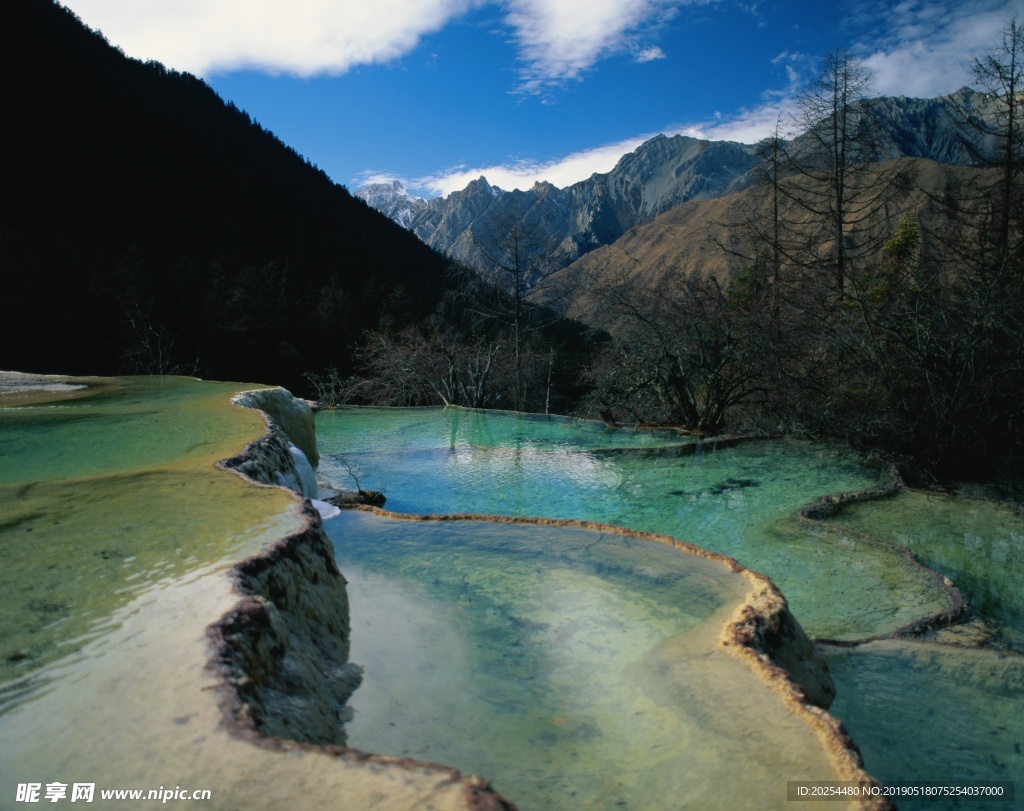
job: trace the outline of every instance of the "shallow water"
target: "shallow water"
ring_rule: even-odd
[[[225,403],[233,393],[252,386],[170,377],[143,377],[117,380],[103,379],[99,392],[93,396],[47,404],[0,409],[0,484],[18,484],[139,470],[165,464],[231,457],[241,451],[238,441],[247,425],[262,425],[260,416],[254,413],[239,419]]]
[[[257,746],[232,734],[224,725],[215,676],[208,667],[210,653],[205,634],[206,625],[232,607],[239,597],[230,587],[229,570],[237,560],[235,552],[225,559],[189,568],[183,575],[161,580],[110,612],[105,632],[78,646],[75,652],[46,665],[29,676],[0,686],[0,808],[34,807],[14,802],[19,783],[64,784],[69,792],[62,803],[70,802],[73,783],[95,784],[94,801],[81,807],[106,811],[135,807],[222,809],[226,811],[281,811],[285,809],[370,808],[384,795],[393,809],[423,808],[424,797],[436,811],[465,811],[463,788],[444,773],[433,774],[425,770],[369,769],[315,750],[281,752]],[[271,510],[280,497],[288,507],[270,525],[235,526],[240,553],[249,554],[299,527],[291,496],[279,490],[255,487],[235,476],[220,474],[243,490],[263,493]],[[212,798],[205,801],[128,802],[101,798],[103,789],[172,790],[179,787],[186,791],[209,790]],[[201,537],[206,528],[196,523],[190,530]]]
[[[364,682],[349,702],[355,717],[346,727],[350,747],[445,763],[486,777],[521,809],[663,808],[669,796],[673,808],[745,808],[760,793],[759,807],[786,807],[785,779],[833,779],[818,738],[808,725],[784,711],[777,697],[741,662],[716,647],[721,627],[749,590],[748,582],[722,565],[656,542],[573,528],[466,521],[427,522],[390,520],[363,513],[346,513],[326,525],[348,581],[353,620],[352,659],[365,668]]]
[[[1012,802],[974,801],[905,801],[900,807],[937,809],[954,808],[1024,808],[1024,657],[985,649],[960,648],[908,640],[886,640],[850,648],[829,648],[827,659],[840,691],[830,711],[841,719],[863,752],[866,769],[885,784],[981,784],[1006,781],[1015,782],[1015,798]],[[914,745],[907,746],[908,730],[912,732]]]
[[[228,575],[231,565],[299,526],[291,493],[258,487],[213,467],[264,431],[261,415],[229,405],[228,398],[239,386],[170,379],[109,381],[104,393],[55,405],[0,410],[1,446],[5,451],[0,507],[3,667],[0,685],[0,805],[6,806],[22,782],[88,782],[100,788],[211,788],[210,808],[365,807],[383,792],[394,807],[462,808],[462,787],[426,770],[361,769],[358,764],[307,750],[278,754],[233,737],[222,726],[204,628],[235,602]],[[685,795],[678,807],[732,807],[748,804],[751,787],[720,772],[742,762],[751,779],[772,779],[775,792],[760,804],[782,806],[786,788],[777,775],[825,779],[831,774],[817,740],[741,662],[714,650],[713,640],[745,585],[724,567],[659,546],[637,558],[637,541],[591,533],[475,524],[434,529],[350,513],[335,524],[358,529],[342,546],[362,548],[363,563],[352,562],[353,594],[370,614],[356,640],[373,680],[361,691],[353,727],[368,748],[396,749],[428,761],[473,757],[466,768],[495,769],[512,794],[539,799],[535,807],[624,807],[663,808],[665,796]],[[388,669],[406,677],[405,712],[393,716],[393,692],[381,703],[377,676]],[[376,556],[405,532],[404,571]],[[421,587],[410,584],[409,574],[427,560],[440,574]],[[456,733],[447,742],[426,726],[438,712]],[[381,647],[363,646],[372,627]],[[91,807],[121,807],[98,799]],[[401,722],[395,733],[384,717]],[[515,695],[510,678],[525,689]]]
[[[840,449],[800,442],[759,441],[682,456],[623,452],[635,443],[639,451],[662,439],[553,417],[523,418],[515,415],[451,409],[397,410],[352,409],[318,413],[317,422],[322,476],[342,486],[354,486],[348,467],[355,469],[362,489],[384,490],[391,510],[409,513],[475,513],[579,519],[665,534],[734,557],[746,566],[768,574],[781,589],[804,628],[815,637],[855,639],[893,631],[917,619],[946,611],[948,600],[926,573],[908,564],[899,551],[828,527],[807,527],[794,521],[794,513],[823,494],[874,486],[887,474]],[[529,431],[536,429],[541,439],[531,440]],[[601,453],[600,448],[618,448],[616,453]]]
[[[831,522],[890,539],[909,547],[922,563],[953,579],[970,603],[999,631],[1003,641],[1020,651],[1024,651],[1024,510],[987,501],[948,497],[917,492],[903,491],[893,497],[880,501],[848,504],[831,517]]]
[[[892,632],[915,619],[945,611],[950,604],[927,572],[910,564],[903,553],[887,543],[844,530],[839,524],[797,524],[793,513],[822,495],[874,486],[885,474],[843,450],[798,442],[757,442],[680,457],[622,450],[632,443],[647,444],[643,435],[612,434],[595,425],[577,441],[576,426],[556,418],[535,418],[548,439],[534,443],[524,432],[524,422],[506,416],[451,410],[397,411],[345,410],[318,414],[321,474],[343,486],[352,486],[348,468],[355,469],[363,488],[385,490],[390,510],[414,513],[479,512],[592,520],[666,534],[731,556],[771,577],[786,596],[797,619],[814,637],[854,639]],[[884,779],[904,782],[956,775],[956,780],[1022,780],[1020,721],[1024,716],[1019,659],[939,645],[892,644],[833,650],[833,674],[840,694],[834,706],[862,749],[868,766]],[[953,558],[961,568],[948,570],[987,611],[1011,628],[1021,590],[1015,519],[959,513],[953,501],[944,510],[910,495],[854,505],[837,519],[909,545],[942,570]],[[549,439],[559,426],[572,427],[559,442]],[[932,542],[910,539],[909,533],[923,531]],[[959,543],[970,554],[948,555]],[[936,531],[948,519],[953,530]]]
[[[283,753],[260,747],[229,732],[223,722],[217,676],[210,670],[206,627],[238,602],[229,573],[234,564],[302,527],[294,494],[279,488],[260,487],[215,467],[216,460],[236,454],[266,430],[261,414],[231,405],[229,396],[246,386],[165,378],[86,381],[103,392],[45,409],[39,405],[40,388],[29,398],[3,393],[3,403],[35,403],[30,410],[0,408],[0,447],[5,451],[0,506],[3,604],[0,631],[4,654],[0,688],[0,808],[15,807],[18,786],[64,784],[70,803],[73,783],[95,784],[95,796],[88,808],[117,809],[132,803],[101,798],[103,790],[210,790],[213,798],[201,804],[210,809],[269,811],[291,808],[369,807],[384,795],[392,808],[432,807],[440,811],[465,809],[464,787],[444,771],[371,767],[313,750]],[[194,806],[193,802],[171,800],[166,807]]]
[[[109,630],[111,612],[149,588],[235,552],[250,528],[270,521],[290,504],[286,496],[270,497],[215,468],[216,460],[235,454],[264,430],[261,415],[230,405],[230,395],[244,387],[235,384],[203,383],[184,378],[140,378],[104,382],[101,394],[56,404],[0,409],[0,575],[0,629],[0,683],[82,648],[82,644]]]
[[[168,379],[114,381],[114,389],[84,399],[0,412],[0,588],[5,596],[0,611],[0,806],[24,780],[97,780],[101,786],[211,786],[219,808],[330,807],[366,785],[349,764],[312,753],[279,755],[237,740],[222,730],[207,658],[204,627],[234,602],[226,575],[232,563],[298,526],[290,495],[213,470],[214,460],[235,454],[264,429],[261,417],[227,403],[239,386]],[[412,729],[421,735],[410,756],[439,761],[445,745],[490,767],[472,720],[465,717],[449,742],[425,730],[421,692],[429,680],[449,697],[438,702],[454,724],[467,693],[452,676],[428,678],[431,654],[468,663],[475,676],[496,665],[498,629],[534,652],[515,674],[544,672],[567,696],[562,706],[548,689],[535,693],[521,722],[563,774],[579,759],[605,764],[600,790],[557,783],[544,758],[505,738],[519,722],[485,699],[503,735],[487,737],[525,760],[519,774],[507,779],[543,801],[585,796],[575,807],[598,807],[607,799],[648,792],[656,809],[683,791],[696,807],[749,807],[753,803],[742,781],[727,773],[713,786],[704,778],[720,763],[747,762],[754,750],[768,754],[745,767],[768,783],[821,775],[805,748],[806,727],[763,696],[760,682],[737,697],[740,663],[692,655],[727,589],[685,574],[701,611],[673,599],[659,568],[627,573],[634,560],[576,572],[548,556],[533,575],[521,553],[515,565],[484,562],[508,541],[492,539],[459,558],[436,542],[427,555],[445,575],[411,585],[419,540],[408,542],[400,572],[376,557],[380,543],[352,568],[353,599],[367,599],[379,632],[377,651],[354,639],[372,678],[356,697],[355,733],[384,736],[379,745],[408,752]],[[393,506],[414,511],[471,510],[580,517],[657,530],[753,561],[792,594],[796,615],[821,636],[857,636],[869,628],[890,628],[944,600],[884,547],[828,527],[806,529],[790,521],[792,510],[824,493],[874,484],[880,474],[847,454],[798,443],[765,443],[680,458],[632,454],[628,446],[657,447],[677,440],[562,421],[454,411],[368,412],[368,424],[337,425],[336,450],[363,468],[363,487],[385,487]],[[1018,668],[959,664],[961,654],[935,645],[934,663],[872,664],[880,659],[843,652],[834,659],[842,711],[874,769],[943,756],[985,780],[1019,768],[1019,727],[998,720],[1024,716]],[[713,743],[700,742],[684,764],[659,750],[628,752],[651,776],[620,784],[612,744],[636,729],[652,744],[689,744],[694,723]],[[880,693],[926,714],[929,694],[946,706],[972,708],[960,716],[962,746],[936,746],[929,736],[952,735],[954,721],[929,726],[875,701]],[[420,771],[389,779],[389,794],[413,804],[428,789],[444,808],[456,803]],[[406,680],[401,733],[371,722],[391,711],[377,675],[390,670]],[[590,688],[648,708],[629,719],[597,704]],[[872,735],[875,712],[908,719]],[[712,695],[734,702],[728,719],[707,710]],[[480,604],[488,610],[478,631],[462,622]],[[348,468],[335,458],[329,477],[345,486]],[[369,540],[397,536],[364,525]],[[534,599],[517,604],[532,575]],[[786,763],[791,752],[807,773]],[[510,690],[499,682],[484,695]]]

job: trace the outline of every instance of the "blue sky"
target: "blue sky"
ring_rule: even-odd
[[[846,48],[875,71],[875,95],[936,96],[970,83],[970,59],[987,51],[1012,15],[1024,20],[1024,0],[780,0],[773,2],[638,0],[67,0],[80,18],[130,55],[195,73],[351,191],[368,182],[395,178],[423,197],[449,193],[482,174],[501,188],[527,188],[540,179],[564,186],[613,167],[619,157],[658,132],[754,142],[787,117],[795,94],[815,73],[818,60],[831,49]]]

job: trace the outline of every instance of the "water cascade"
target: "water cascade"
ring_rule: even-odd
[[[895,491],[890,470],[835,448],[794,441],[684,441],[669,433],[613,431],[589,422],[455,409],[341,410],[318,414],[317,438],[308,406],[282,390],[172,378],[50,379],[4,373],[0,385],[0,585],[5,596],[0,617],[0,805],[12,801],[19,785],[93,783],[100,789],[212,790],[212,808],[358,808],[384,802],[389,808],[500,809],[509,805],[483,778],[524,809],[568,807],[685,808],[786,807],[787,780],[868,779],[831,708],[860,742],[869,768],[884,779],[1008,780],[1020,773],[1024,701],[1016,592],[1021,536],[1019,513],[983,502],[965,526],[957,504],[914,493],[858,502],[833,494]],[[350,488],[353,476],[359,488],[385,490],[392,515],[337,510],[315,499],[324,483]],[[828,644],[813,648],[800,627]],[[947,506],[950,527],[934,530]]]

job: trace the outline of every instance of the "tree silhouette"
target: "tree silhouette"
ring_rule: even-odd
[[[868,224],[878,219],[872,215],[888,201],[888,189],[905,178],[879,163],[878,130],[865,103],[873,82],[873,73],[846,51],[839,48],[826,56],[821,73],[797,99],[797,111],[793,123],[799,135],[786,148],[784,166],[773,169],[773,180],[779,191],[795,202],[806,216],[781,225],[786,233],[778,237],[779,242],[789,240],[788,255],[801,257],[810,267],[832,270],[834,291],[842,296],[855,261],[878,250],[885,235],[870,231]]]
[[[1001,31],[998,44],[988,53],[973,60],[973,74],[977,85],[990,96],[993,107],[992,121],[988,122],[972,116],[965,116],[965,123],[972,136],[966,143],[970,154],[982,165],[998,169],[998,179],[995,185],[996,208],[995,213],[996,243],[1004,259],[1010,254],[1011,218],[1021,215],[1021,179],[1024,166],[1024,29],[1013,17]]]

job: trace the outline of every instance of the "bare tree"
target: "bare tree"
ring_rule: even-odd
[[[721,432],[731,411],[751,402],[763,393],[763,356],[772,349],[765,342],[771,307],[765,306],[770,291],[767,285],[751,286],[741,283],[742,290],[723,290],[715,279],[686,279],[671,276],[657,289],[637,288],[624,279],[602,291],[609,321],[614,323],[615,340],[589,372],[594,388],[591,407],[607,421],[671,424],[702,432]]]
[[[776,297],[779,286],[782,261],[782,254],[779,191],[785,153],[785,142],[781,133],[781,122],[777,120],[772,135],[760,142],[757,147],[758,153],[762,160],[760,164],[764,179],[771,191],[771,213],[767,234],[771,263],[771,281]]]
[[[784,172],[776,165],[773,175],[778,191],[794,201],[806,216],[781,224],[790,233],[791,256],[803,256],[812,267],[829,268],[834,275],[833,290],[842,296],[855,261],[878,251],[887,234],[870,227],[905,177],[897,170],[879,165],[879,146],[867,101],[873,79],[872,71],[839,48],[828,54],[819,77],[798,97],[794,124],[799,134],[787,147]],[[780,244],[783,236],[775,233]]]
[[[965,116],[965,123],[972,136],[966,143],[969,151],[980,165],[998,169],[998,179],[994,185],[996,202],[994,215],[995,241],[999,251],[1005,257],[1011,250],[1011,220],[1016,212],[1019,218],[1022,193],[1021,178],[1024,167],[1024,30],[1014,17],[1003,28],[999,41],[989,53],[973,61],[973,73],[977,85],[988,94],[992,103],[992,118],[987,121],[975,116]]]
[[[179,337],[164,325],[153,321],[152,306],[144,310],[137,302],[133,301],[123,306],[124,319],[127,327],[128,339],[121,355],[121,363],[128,374],[149,375],[175,375],[196,376],[200,371],[201,365],[198,351],[190,361],[182,361],[175,349]]]
[[[506,209],[489,221],[485,238],[476,240],[476,244],[486,257],[494,276],[499,291],[505,294],[499,297],[505,309],[503,315],[511,321],[513,354],[516,372],[515,406],[519,411],[523,408],[525,397],[522,368],[523,340],[526,328],[525,319],[527,312],[527,279],[534,271],[538,249],[535,238],[526,228],[522,216],[514,209]]]
[[[317,405],[324,407],[333,407],[345,405],[352,401],[359,390],[367,386],[369,382],[365,379],[354,376],[342,377],[336,367],[330,367],[321,373],[304,373],[303,377],[308,381],[315,391]]]
[[[540,350],[548,359],[548,371],[553,366],[553,359],[550,348],[542,351],[534,345],[535,335],[559,319],[559,305],[570,293],[568,285],[561,282],[563,269],[550,264],[550,246],[545,241],[545,230],[524,210],[521,196],[514,192],[507,195],[503,205],[493,206],[473,227],[473,243],[482,264],[476,269],[478,276],[465,268],[456,268],[458,283],[452,296],[463,312],[476,317],[473,329],[488,332],[496,324],[509,336],[515,379],[510,405],[516,410],[524,410],[531,404],[539,408],[540,397],[533,397],[534,384],[541,385],[533,369],[539,362],[535,356]]]
[[[482,408],[494,405],[497,397],[490,385],[501,354],[501,344],[480,339],[463,340],[451,327],[434,327],[425,331],[408,328],[397,334],[382,332],[369,333],[361,350],[364,365],[377,389],[371,396],[375,402],[393,405],[417,405],[438,404]]]

